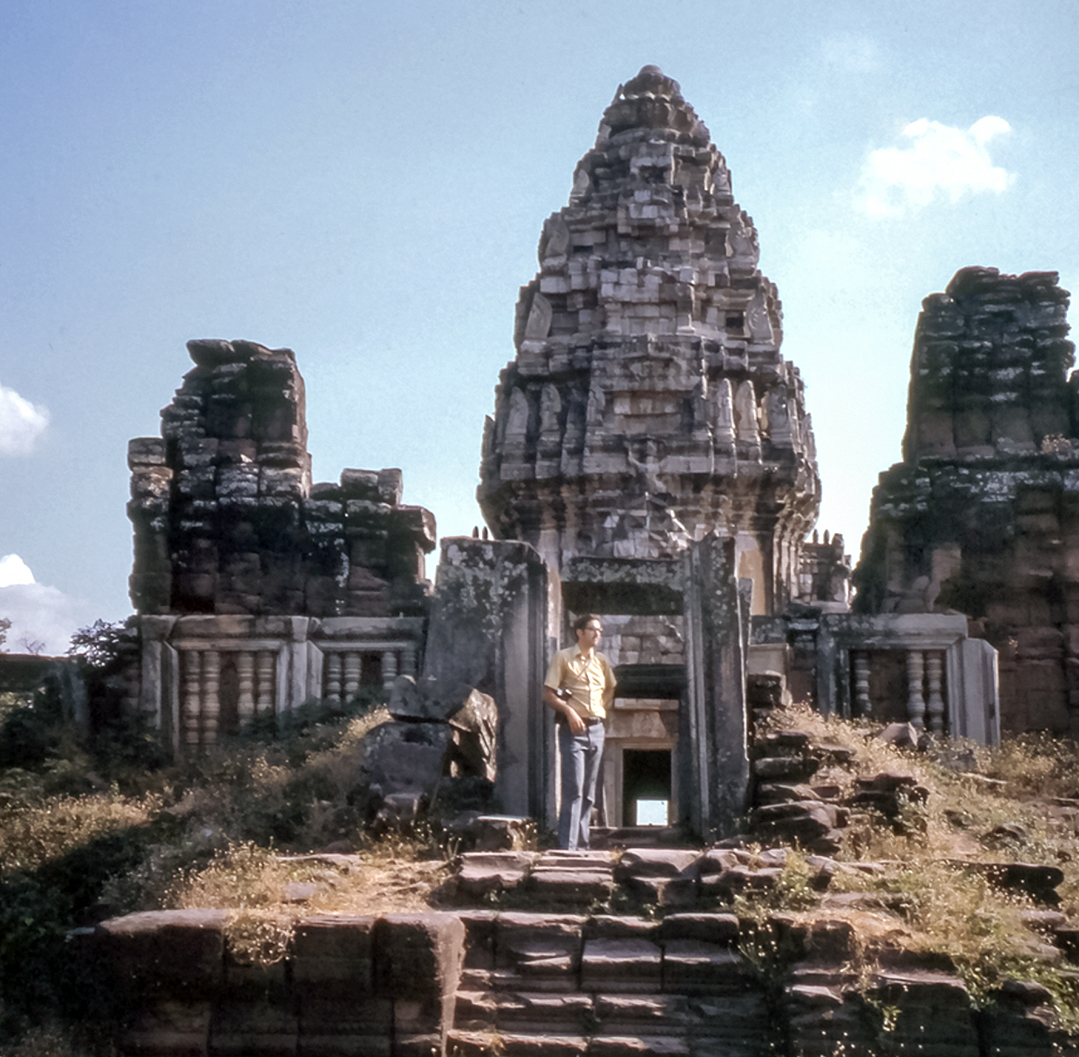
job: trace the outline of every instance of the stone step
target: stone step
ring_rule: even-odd
[[[552,1033],[541,1035],[524,1035],[512,1033],[482,1033],[453,1031],[448,1037],[447,1057],[490,1057],[496,1053],[501,1057],[606,1057],[697,1057],[718,1051],[695,1048],[691,1040],[676,1036],[616,1036],[612,1035],[574,1036]],[[734,1057],[741,1057],[741,1050],[725,1051]]]
[[[630,827],[597,827],[593,826],[591,830],[591,842],[593,849],[647,848],[670,847],[697,848],[692,842],[686,839],[684,831],[677,827],[650,826]]]
[[[744,987],[713,995],[695,995],[648,992],[594,993],[583,991],[559,994],[521,991],[458,992],[454,1025],[456,1031],[479,1035],[552,1036],[634,1038],[650,1040],[676,1037],[694,1040],[700,1049],[708,1041],[715,1046],[765,1046],[773,1029],[763,990]]]

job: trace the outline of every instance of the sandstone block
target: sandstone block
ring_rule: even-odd
[[[166,993],[192,998],[215,993],[224,983],[224,929],[229,913],[221,910],[169,910],[138,913],[108,920],[99,925],[102,951],[126,986],[137,989],[144,982],[152,981]]]

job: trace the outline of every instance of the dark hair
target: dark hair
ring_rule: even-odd
[[[571,626],[575,632],[584,630],[589,623],[594,620],[598,622],[602,625],[602,618],[595,614],[590,613],[578,616]]]

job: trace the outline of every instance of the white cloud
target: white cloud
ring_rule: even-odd
[[[43,643],[41,652],[47,655],[65,655],[75,631],[92,623],[93,619],[88,602],[69,597],[55,587],[33,583],[0,587],[0,616],[10,619],[13,623],[7,634],[4,649],[14,653],[27,652],[27,643]]]
[[[23,455],[31,452],[36,441],[46,428],[49,421],[49,412],[45,407],[32,404],[14,390],[0,384],[0,455]]]
[[[89,604],[66,595],[57,588],[36,583],[31,570],[17,554],[9,554],[0,558],[0,617],[10,619],[12,623],[3,648],[12,653],[27,652],[29,644],[40,644],[42,653],[49,655],[65,654],[74,631],[93,622]]]
[[[33,573],[20,556],[16,554],[8,554],[0,558],[0,588],[16,585],[35,584]]]
[[[872,216],[900,215],[908,208],[922,208],[941,195],[955,204],[967,193],[1002,192],[1015,180],[1015,175],[992,163],[987,145],[997,137],[1011,131],[1010,125],[1001,117],[985,116],[965,130],[922,118],[906,126],[900,135],[910,144],[871,151],[863,166],[856,203],[860,209]]]

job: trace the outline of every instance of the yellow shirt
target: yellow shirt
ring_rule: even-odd
[[[552,659],[543,685],[555,690],[562,689],[569,691],[568,702],[583,719],[605,718],[608,706],[613,699],[615,690],[615,674],[606,656],[593,650],[587,655],[582,653],[579,646],[575,645],[557,652]]]

